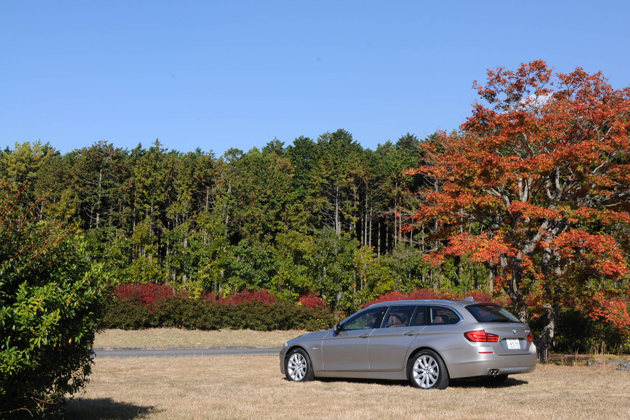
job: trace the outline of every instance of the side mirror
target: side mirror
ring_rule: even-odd
[[[335,326],[333,328],[334,333],[338,334],[338,333],[342,331],[343,327],[342,324],[338,323],[339,324],[335,324]]]

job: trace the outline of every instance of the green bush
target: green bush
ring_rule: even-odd
[[[174,327],[190,329],[211,330],[215,330],[222,327],[225,310],[224,306],[216,303],[199,299],[192,299],[180,294],[157,301],[155,305],[155,312],[152,326],[157,327]]]
[[[104,324],[105,328],[138,329],[153,327],[170,327],[205,330],[214,330],[223,328],[236,329],[250,329],[260,331],[283,330],[295,329],[316,330],[328,328],[334,324],[334,317],[324,309],[314,309],[294,303],[282,301],[269,302],[253,301],[246,301],[236,304],[200,299],[193,299],[181,294],[155,301],[151,306],[145,306],[136,299],[116,299],[107,309]]]
[[[97,324],[103,309],[104,293],[98,280],[99,276],[89,265],[84,255],[84,247],[74,242],[66,229],[52,222],[39,220],[33,208],[25,206],[22,192],[13,190],[5,185],[0,186],[0,418],[28,416],[45,416],[62,409],[65,396],[71,395],[84,386],[91,371],[92,349]]]
[[[262,331],[295,329],[316,330],[331,327],[334,323],[334,319],[332,315],[324,310],[316,309],[310,309],[304,306],[294,304],[290,302],[279,301],[272,304],[257,302],[244,302],[232,308],[228,313],[225,324],[235,329],[242,328]]]
[[[118,328],[126,330],[134,330],[148,328],[152,326],[154,321],[154,315],[149,308],[142,305],[136,300],[132,300],[114,299],[107,307],[102,322],[102,328]]]

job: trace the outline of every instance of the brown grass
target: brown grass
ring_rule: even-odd
[[[105,358],[96,360],[91,381],[84,395],[69,403],[67,419],[257,419],[402,419],[406,418],[445,419],[576,419],[630,419],[630,372],[618,371],[608,366],[541,366],[533,373],[515,376],[499,387],[470,382],[453,383],[445,391],[421,391],[399,382],[331,380],[296,383],[288,382],[280,375],[278,356],[219,356],[213,357],[141,358]]]
[[[278,331],[264,332],[248,330],[229,330],[209,331],[187,330],[172,328],[160,328],[135,331],[128,331],[116,329],[106,330],[97,335],[93,348],[110,349],[136,348],[149,349],[182,348],[217,348],[240,347],[273,348],[281,348],[283,343],[304,333],[304,331]]]

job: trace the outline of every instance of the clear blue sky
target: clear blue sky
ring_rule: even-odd
[[[411,132],[422,138],[439,129],[451,130],[463,123],[477,97],[471,87],[473,80],[484,80],[486,68],[515,68],[521,63],[541,58],[565,73],[579,66],[590,72],[602,70],[616,88],[630,86],[630,3],[599,1],[298,1],[7,1],[0,4],[0,148],[36,139],[50,143],[64,153],[103,140],[124,148],[133,148],[140,142],[147,147],[158,137],[165,147],[182,151],[213,150],[219,155],[232,146],[247,151],[277,138],[288,145],[301,134],[315,139],[323,133],[345,127],[366,149]]]

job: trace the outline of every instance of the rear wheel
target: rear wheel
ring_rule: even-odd
[[[286,358],[285,369],[287,379],[297,382],[309,381],[314,379],[314,375],[311,362],[309,356],[303,349],[298,348],[291,351]]]
[[[413,386],[418,388],[427,389],[445,389],[449,383],[449,376],[445,365],[441,357],[431,350],[426,349],[419,352],[410,360],[408,367],[408,376]]]

